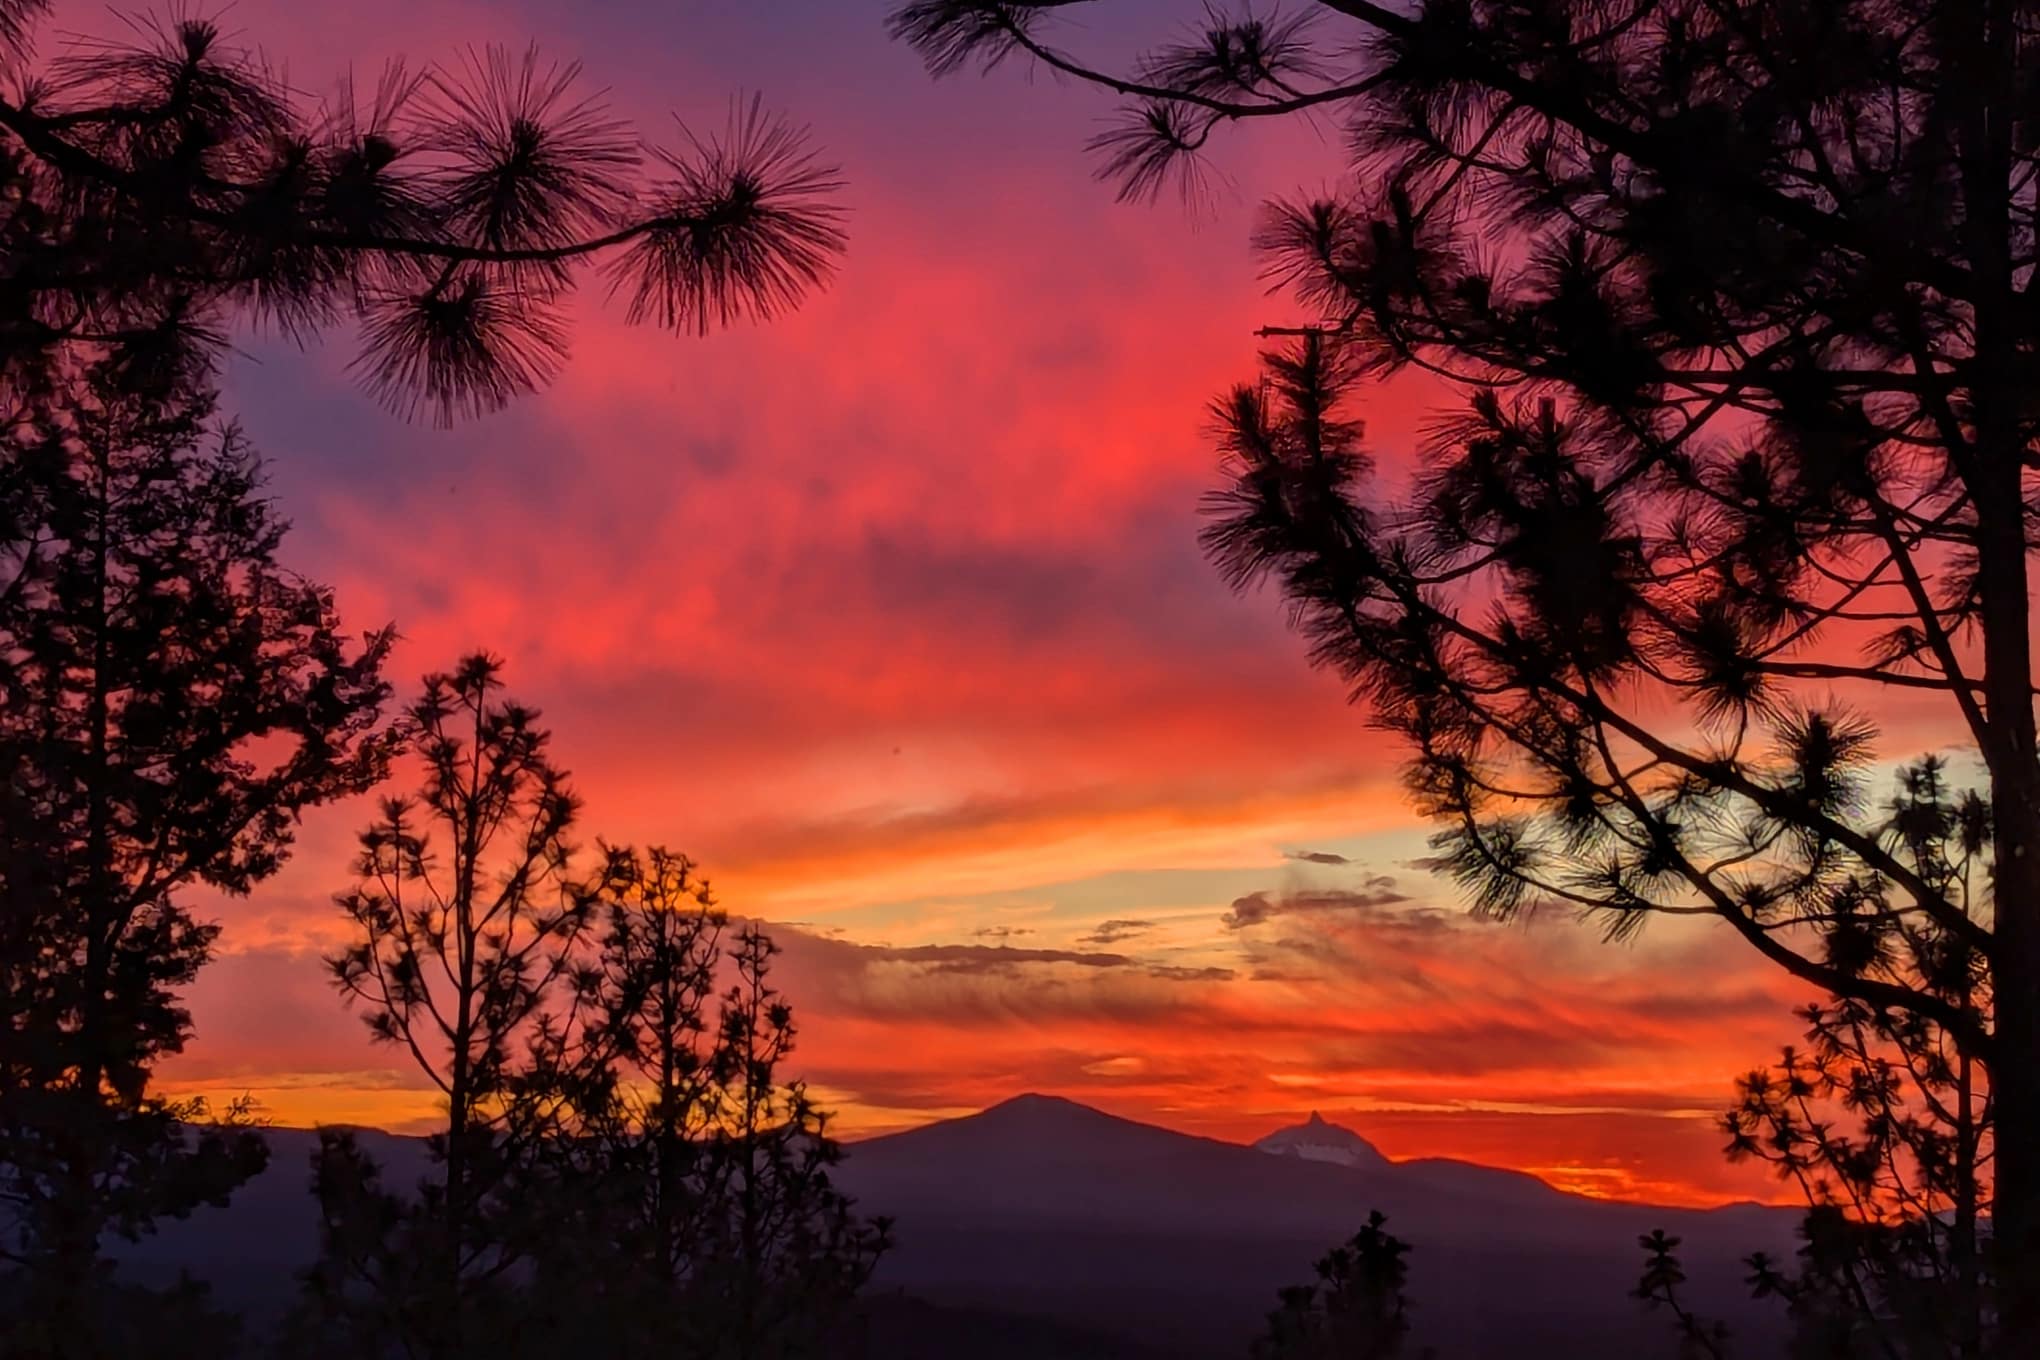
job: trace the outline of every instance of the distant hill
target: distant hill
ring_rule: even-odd
[[[1417,1341],[1437,1347],[1440,1360],[1530,1360],[1601,1356],[1674,1358],[1671,1329],[1627,1296],[1642,1264],[1636,1236],[1658,1226],[1683,1238],[1695,1305],[1735,1329],[1739,1360],[1766,1360],[1777,1353],[1775,1310],[1748,1301],[1738,1260],[1754,1249],[1790,1255],[1796,1214],[1752,1205],[1702,1212],[1605,1202],[1566,1193],[1523,1173],[1436,1159],[1391,1163],[1354,1132],[1316,1120],[1244,1146],[1144,1125],[1059,1098],[1025,1095],[970,1116],[850,1145],[839,1179],[865,1212],[893,1215],[898,1246],[880,1266],[872,1324],[876,1353],[900,1360],[940,1356],[1141,1360],[1243,1357],[1279,1287],[1310,1279],[1312,1263],[1380,1208],[1397,1234],[1410,1241]],[[258,1316],[275,1310],[316,1245],[308,1166],[316,1136],[304,1130],[271,1130],[272,1166],[223,1210],[204,1210],[127,1253],[132,1269],[159,1279],[185,1267]],[[414,1183],[427,1165],[420,1140],[365,1133],[393,1188]]]

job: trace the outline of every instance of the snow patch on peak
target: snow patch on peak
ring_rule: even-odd
[[[1313,1110],[1305,1123],[1280,1129],[1262,1138],[1252,1145],[1256,1150],[1269,1154],[1354,1167],[1380,1167],[1389,1165],[1388,1159],[1363,1137],[1348,1128],[1326,1121],[1319,1112]]]

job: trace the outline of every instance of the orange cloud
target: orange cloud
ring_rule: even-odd
[[[1531,1169],[1579,1189],[1698,1202],[1771,1192],[1757,1173],[1723,1167],[1708,1119],[1734,1074],[1793,1036],[1792,991],[1726,940],[1678,928],[1617,949],[1568,926],[1478,927],[1398,862],[1422,851],[1400,795],[1396,758],[1285,631],[1276,601],[1229,596],[1198,554],[1196,505],[1213,474],[1203,404],[1252,369],[1255,327],[1287,311],[1259,290],[1243,241],[1258,197],[1324,177],[1327,151],[1306,128],[1280,130],[1227,152],[1238,189],[1201,222],[1114,206],[1077,154],[1097,106],[1013,81],[932,85],[864,5],[589,7],[588,11],[411,0],[318,7],[240,0],[231,17],[306,89],[397,54],[439,58],[470,41],[539,39],[553,55],[583,58],[620,110],[657,135],[671,100],[698,122],[742,85],[813,123],[852,181],[853,248],[832,291],[786,321],[697,342],[626,327],[593,286],[576,302],[576,355],[555,390],[448,433],[396,425],[352,388],[341,343],[304,354],[257,335],[229,371],[229,402],[274,461],[273,493],[299,524],[284,552],[365,627],[396,620],[403,680],[481,645],[506,653],[516,692],[543,707],[587,800],[588,833],[696,853],[733,907],[785,923],[784,982],[803,1019],[799,1067],[839,1104],[845,1129],[873,1132],[1044,1088],[1189,1130],[1247,1139],[1313,1108],[1343,1112],[1394,1156],[1451,1155]],[[293,864],[249,900],[217,903],[227,952],[193,990],[199,1040],[167,1076],[175,1091],[258,1095],[276,1119],[418,1124],[432,1100],[324,988],[315,956],[334,939],[357,806],[309,817]],[[1418,377],[1375,392],[1362,413],[1387,466],[1405,466],[1432,393]],[[1891,709],[1905,742],[1946,740],[1926,715]]]

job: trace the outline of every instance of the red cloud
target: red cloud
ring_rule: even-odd
[[[739,908],[783,917],[1163,869],[1236,869],[1327,838],[1407,826],[1392,752],[1346,706],[1337,680],[1310,670],[1272,600],[1232,598],[1197,555],[1195,504],[1214,474],[1200,422],[1205,399],[1251,370],[1255,326],[1284,316],[1256,285],[1243,243],[1254,200],[1324,174],[1323,150],[1302,130],[1243,147],[1238,195],[1201,226],[1113,205],[1076,154],[1095,108],[1009,83],[931,85],[865,7],[814,2],[790,25],[779,7],[645,7],[564,17],[435,0],[320,6],[242,0],[231,18],[308,89],[400,53],[425,61],[475,41],[538,38],[553,56],[583,59],[621,111],[653,131],[680,89],[688,118],[716,118],[728,89],[761,85],[840,158],[852,183],[853,247],[837,287],[786,322],[696,342],[624,327],[618,310],[583,299],[573,360],[556,390],[448,435],[396,425],[353,390],[335,350],[303,355],[258,336],[230,375],[229,403],[275,460],[274,493],[300,524],[285,557],[335,588],[361,626],[397,621],[412,674],[484,645],[506,653],[517,692],[544,707],[587,800],[590,833],[687,847]],[[1604,1189],[1703,1199],[1751,1188],[1720,1168],[1706,1118],[1736,1072],[1791,1035],[1790,989],[1714,936],[1669,931],[1624,951],[1555,925],[1500,931],[1397,900],[1429,892],[1408,874],[1398,887],[1217,893],[1172,915],[1129,904],[1008,951],[924,936],[902,949],[786,931],[785,982],[803,1017],[801,1064],[867,1130],[1044,1087],[1186,1128],[1247,1138],[1312,1107],[1344,1108],[1392,1154],[1446,1153],[1528,1167]],[[415,1119],[429,1105],[326,992],[316,969],[358,808],[311,818],[296,863],[249,901],[220,904],[229,953],[195,989],[199,1042],[170,1076],[177,1089],[259,1093],[277,1118]],[[1419,378],[1376,392],[1364,413],[1385,467],[1400,467],[1432,394]],[[1946,738],[1919,715],[1892,709],[1910,744]],[[1341,852],[1312,849],[1296,865],[1341,870]]]

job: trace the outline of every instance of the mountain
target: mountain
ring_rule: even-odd
[[[849,1145],[837,1179],[867,1213],[892,1215],[896,1242],[875,1279],[872,1333],[888,1356],[1087,1357],[1091,1360],[1241,1360],[1281,1287],[1310,1280],[1314,1261],[1352,1235],[1376,1208],[1409,1243],[1416,1340],[1448,1360],[1538,1360],[1586,1356],[1673,1357],[1676,1343],[1664,1317],[1648,1315],[1629,1295],[1643,1264],[1636,1237],[1658,1226],[1682,1238],[1693,1306],[1733,1327],[1739,1360],[1774,1360],[1777,1311],[1748,1300],[1739,1259],[1755,1249],[1790,1257],[1796,1214],[1753,1206],[1702,1212],[1603,1202],[1567,1193],[1525,1174],[1439,1159],[1388,1163],[1357,1135],[1317,1120],[1247,1146],[1157,1128],[1055,1097],[1028,1095],[966,1117]],[[185,1267],[258,1316],[275,1310],[316,1245],[308,1172],[315,1136],[302,1130],[271,1130],[272,1164],[224,1210],[205,1209],[128,1251],[129,1269],[160,1280]],[[413,1184],[427,1165],[419,1140],[365,1134],[393,1186]]]
[[[1359,1168],[1379,1168],[1388,1165],[1388,1160],[1368,1141],[1350,1129],[1325,1121],[1318,1112],[1312,1111],[1306,1123],[1277,1130],[1256,1141],[1252,1147],[1265,1153]]]
[[[1452,1360],[1538,1360],[1542,1357],[1674,1356],[1677,1346],[1664,1317],[1649,1315],[1630,1296],[1643,1262],[1636,1238],[1658,1226],[1680,1237],[1694,1306],[1731,1324],[1741,1360],[1767,1360],[1778,1353],[1776,1309],[1749,1301],[1740,1258],[1758,1249],[1789,1258],[1798,1216],[1783,1210],[1696,1211],[1606,1202],[1567,1193],[1522,1173],[1438,1159],[1349,1165],[1187,1135],[1126,1120],[1062,1099],[1030,1094],[970,1116],[852,1145],[838,1179],[867,1209],[895,1216],[897,1248],[881,1266],[880,1282],[938,1303],[1038,1316],[1129,1339],[1179,1357],[1243,1357],[1281,1287],[1310,1280],[1313,1263],[1380,1209],[1394,1232],[1410,1242],[1416,1340]]]

